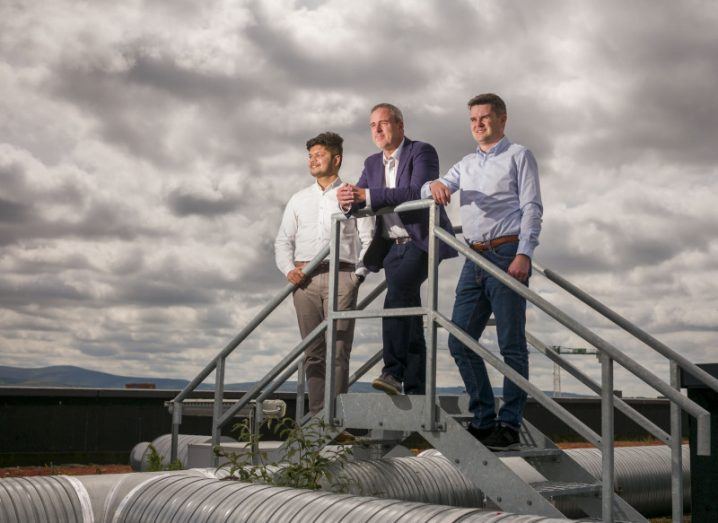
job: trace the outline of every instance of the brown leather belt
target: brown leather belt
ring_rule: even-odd
[[[468,244],[474,251],[482,252],[493,249],[501,245],[508,243],[516,243],[520,241],[518,235],[510,235],[508,236],[504,236],[481,242],[476,242]]]
[[[315,268],[311,274],[318,274],[324,272],[328,272],[329,268],[329,261],[321,261]],[[339,261],[339,271],[354,271],[356,268],[355,264]],[[295,267],[302,268],[310,262],[305,261],[301,262],[297,261],[299,262],[295,262]]]
[[[403,237],[401,238],[397,238],[391,239],[395,244],[402,245],[411,242],[411,237]]]

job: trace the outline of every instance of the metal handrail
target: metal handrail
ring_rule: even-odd
[[[568,361],[552,350],[545,344],[529,332],[526,331],[527,342],[552,361],[560,366],[591,390],[601,395],[601,385],[594,381],[588,376]],[[617,396],[614,400],[616,408],[622,412],[656,438],[666,444],[670,444],[671,436],[643,415]]]
[[[422,425],[423,430],[437,430],[436,391],[436,328],[441,325],[489,363],[593,444],[603,449],[604,482],[603,497],[604,518],[610,518],[613,468],[613,407],[629,415],[649,432],[675,450],[680,444],[680,407],[698,420],[697,454],[704,455],[710,454],[709,412],[681,394],[677,377],[679,366],[718,392],[718,381],[691,362],[554,272],[532,263],[535,270],[670,360],[671,364],[671,381],[670,385],[568,315],[476,253],[439,226],[437,207],[432,199],[405,202],[393,208],[385,208],[374,212],[365,208],[353,216],[333,215],[330,243],[305,267],[308,274],[329,254],[329,279],[328,318],[294,348],[261,380],[236,403],[221,415],[217,405],[223,393],[224,365],[227,356],[295,289],[294,285],[288,284],[173,400],[173,460],[176,456],[176,430],[181,420],[181,402],[215,369],[219,375],[215,385],[215,415],[213,419],[213,440],[219,429],[256,395],[260,403],[302,366],[297,359],[306,346],[326,330],[327,362],[335,358],[336,320],[344,318],[362,318],[413,315],[426,316],[428,321],[426,384],[427,422]],[[438,246],[437,239],[449,245],[502,283],[596,347],[601,355],[602,381],[600,386],[558,355],[554,354],[528,332],[527,341],[594,391],[600,393],[602,402],[602,436],[596,433],[486,349],[437,310]],[[351,219],[420,209],[429,209],[428,295],[426,308],[412,307],[401,309],[361,310],[385,289],[386,282],[381,283],[354,311],[336,311],[340,222]],[[613,394],[613,364],[614,360],[671,401],[671,436],[666,433]],[[327,365],[324,415],[329,425],[339,425],[341,420],[335,419],[336,409],[335,372],[334,365]],[[381,358],[378,352],[352,376],[352,383],[369,370]],[[680,466],[680,456],[674,457],[674,466]]]
[[[171,459],[176,460],[178,428],[181,423],[182,411],[181,405],[185,398],[216,369],[215,391],[212,428],[212,444],[219,444],[221,428],[238,412],[247,405],[250,401],[295,360],[299,357],[306,347],[326,330],[327,322],[322,322],[296,346],[262,379],[258,382],[227,410],[222,411],[224,372],[225,360],[258,325],[297,288],[295,284],[288,284],[280,291],[220,353],[172,400],[173,412]],[[328,245],[302,269],[308,276],[330,254]],[[368,305],[386,289],[386,281],[378,284],[357,306],[357,310],[363,309]],[[273,393],[291,374],[284,373],[283,377],[272,390]]]
[[[617,348],[550,303],[545,299],[492,264],[442,229],[435,229],[437,237],[455,249],[475,263],[502,283],[552,317],[628,370],[643,381],[661,393],[697,419],[698,428],[697,449],[699,455],[709,455],[710,441],[709,412],[685,396],[634,360],[627,356]]]
[[[718,380],[679,353],[675,351],[636,325],[608,307],[554,271],[545,268],[534,262],[532,268],[611,321],[665,357],[675,362],[685,371],[716,392],[718,392]]]

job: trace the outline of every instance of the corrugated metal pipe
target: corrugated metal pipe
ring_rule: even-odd
[[[422,459],[432,458],[430,463],[422,463],[411,457],[389,458],[381,460],[352,461],[345,464],[334,485],[324,485],[325,489],[362,495],[401,499],[411,501],[469,507],[486,507],[485,496],[468,481],[452,463],[445,459],[435,450],[428,450],[421,454]],[[620,447],[615,448],[615,490],[628,502],[647,517],[671,515],[671,470],[670,449],[662,445],[652,446]],[[599,449],[568,449],[566,453],[598,479],[601,475],[601,458]],[[526,482],[535,483],[547,480],[522,458],[502,458],[503,462]],[[684,512],[690,510],[690,475],[689,448],[683,445],[684,496]],[[557,505],[563,512],[575,517],[581,514],[577,506],[568,499],[558,498]],[[165,459],[169,458],[169,434],[155,439],[157,452]],[[180,456],[186,455],[189,444],[204,436],[180,435],[178,451]]]
[[[507,516],[502,513],[447,512],[448,507],[428,508],[412,504],[419,501],[443,505],[482,507],[483,495],[461,475],[454,465],[433,450],[417,458],[395,458],[347,463],[334,487],[347,489],[348,494],[331,494],[326,492],[297,490],[216,480],[213,469],[194,469],[186,471],[67,477],[63,476],[23,478],[0,479],[0,523],[69,522],[109,522],[122,515],[118,521],[148,521],[143,514],[161,515],[161,521],[223,521],[209,514],[250,515],[249,521],[272,521],[268,519],[254,519],[253,513],[265,518],[267,504],[276,508],[278,516],[297,517],[291,521],[336,521],[337,512],[346,509],[347,521],[365,521],[364,505],[376,511],[378,519],[372,521],[397,521],[403,516],[395,511],[411,506],[407,521],[429,517],[425,509],[438,516],[431,521],[556,521],[547,519],[524,519],[529,516]],[[666,446],[616,448],[616,487],[625,500],[648,517],[670,514],[670,452]],[[566,452],[596,477],[601,475],[600,453],[593,449],[574,449]],[[503,458],[508,466],[528,482],[544,481],[543,477],[520,458]],[[690,500],[688,447],[683,446],[685,508]],[[570,516],[580,513],[564,500],[559,500],[558,508]],[[381,501],[364,497],[368,495],[399,499]],[[248,507],[234,505],[235,498],[247,501]],[[300,510],[305,503],[313,505],[307,512]],[[266,496],[284,501],[265,501]]]
[[[152,478],[125,498],[112,523],[139,523],[160,521],[204,523],[254,522],[258,523],[277,522],[287,523],[344,522],[408,523],[416,521],[442,523],[465,522],[567,523],[571,520],[511,514],[470,508],[461,508],[333,493],[218,480],[178,474],[169,474],[164,477]]]
[[[74,477],[63,476],[1,479],[0,484],[0,523],[134,523],[153,522],[192,523],[273,522],[292,523],[337,522],[411,522],[416,521],[440,523],[462,522],[569,523],[568,519],[513,514],[470,508],[463,508],[358,496],[219,480],[207,477],[203,470]]]
[[[619,447],[614,450],[615,467],[614,488],[622,498],[646,517],[671,516],[671,463],[670,448],[662,445],[649,446]],[[587,448],[566,450],[567,454],[598,480],[602,474],[601,454],[598,449]],[[502,458],[503,462],[525,481],[533,483],[547,480],[521,458]],[[682,445],[683,485],[683,508],[686,513],[690,510],[690,458],[688,445]],[[429,450],[420,454],[418,458],[394,458],[394,460],[431,459],[437,474],[440,468],[442,475],[446,474],[445,470],[456,469],[455,465],[445,458],[437,450]],[[580,514],[579,508],[568,499],[560,498],[555,502],[560,511],[570,517]],[[461,488],[461,483],[453,483],[454,488]],[[474,493],[474,499],[483,495]],[[352,473],[352,469],[347,466],[347,472]],[[467,495],[463,492],[455,495]]]
[[[131,451],[130,456],[130,464],[133,470],[145,472],[149,470],[149,457],[151,453],[150,445],[152,445],[164,464],[169,466],[171,451],[171,434],[166,434],[156,438],[151,442],[142,442],[135,445]],[[211,436],[203,435],[194,435],[180,434],[178,437],[178,451],[177,458],[185,468],[187,466],[189,455],[189,446],[192,444],[198,444],[211,443],[212,439]],[[220,438],[221,443],[237,442],[236,439],[226,436]]]

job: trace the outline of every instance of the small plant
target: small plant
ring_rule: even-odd
[[[152,472],[168,470],[183,470],[184,467],[181,461],[177,459],[166,465],[165,466],[164,459],[157,451],[153,444],[148,445],[149,454],[147,458],[148,464],[148,471]]]
[[[332,490],[346,490],[344,484],[337,485],[337,471],[341,469],[351,453],[351,449],[341,444],[337,450],[330,451],[324,448],[334,437],[323,419],[319,418],[312,419],[304,428],[298,425],[290,418],[285,418],[274,425],[267,419],[267,427],[282,439],[285,439],[284,454],[278,462],[268,466],[266,453],[259,451],[259,436],[251,431],[247,421],[237,424],[234,428],[238,433],[238,440],[247,443],[247,452],[237,453],[225,451],[218,446],[214,450],[218,456],[228,459],[227,463],[219,467],[227,470],[229,474],[228,479],[315,490],[334,481]]]

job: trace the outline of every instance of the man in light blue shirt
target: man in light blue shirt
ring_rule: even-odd
[[[482,256],[527,285],[531,269],[531,261],[541,228],[542,207],[537,165],[533,154],[525,147],[511,142],[504,134],[508,114],[504,101],[495,94],[481,94],[468,101],[472,133],[479,147],[453,166],[443,178],[424,184],[421,197],[433,197],[438,204],[446,205],[455,191],[459,190],[463,234],[470,246]],[[505,362],[524,377],[528,379],[528,354],[525,335],[525,299],[483,271],[467,258],[458,281],[452,319],[455,324],[476,339],[480,337],[492,312],[495,317],[499,348]],[[503,380],[503,404],[497,416],[494,405],[494,396],[483,359],[451,335],[448,347],[458,366],[470,398],[469,407],[474,416],[467,429],[491,450],[510,450],[516,447],[527,394],[507,379]]]

